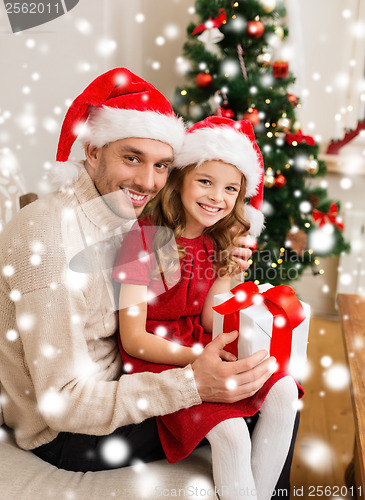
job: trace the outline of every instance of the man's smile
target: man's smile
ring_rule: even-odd
[[[121,188],[122,190],[128,197],[131,201],[133,205],[138,206],[142,205],[144,204],[146,200],[148,195],[146,194],[142,194],[131,190],[127,188]]]

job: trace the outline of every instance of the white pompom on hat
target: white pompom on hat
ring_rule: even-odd
[[[187,130],[183,146],[175,156],[174,164],[175,168],[182,168],[195,163],[197,167],[207,161],[220,160],[233,165],[242,172],[246,180],[246,195],[251,201],[245,205],[245,216],[251,225],[250,233],[258,237],[264,226],[264,217],[261,211],[263,199],[264,175],[264,165],[261,152],[255,141],[255,137],[252,125],[248,120],[235,121],[228,118],[214,116],[210,116],[205,119],[196,123]]]
[[[185,133],[185,127],[182,119],[176,116],[169,101],[151,84],[124,68],[115,68],[97,77],[72,103],[64,119],[59,140],[56,160],[60,169],[64,169],[64,175],[60,172],[59,178],[63,178],[63,184],[66,185],[75,178],[75,166],[68,161],[72,146],[78,137],[83,143],[101,147],[117,140],[132,137],[152,139],[158,140],[168,144],[172,147],[175,153],[181,148]]]

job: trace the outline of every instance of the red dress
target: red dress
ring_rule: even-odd
[[[180,262],[181,277],[175,286],[169,287],[166,282],[151,275],[156,265],[152,244],[156,229],[148,218],[141,218],[127,235],[123,241],[112,275],[114,281],[148,286],[149,295],[154,298],[148,301],[146,331],[163,336],[185,346],[191,346],[198,343],[204,346],[212,340],[211,334],[204,333],[200,318],[206,296],[215,279],[212,263],[214,253],[213,244],[209,237],[204,235],[194,239],[180,238],[177,243],[185,247],[186,255]],[[160,439],[168,461],[173,463],[188,456],[211,429],[224,420],[237,417],[248,417],[256,414],[273,384],[288,373],[282,372],[273,374],[260,390],[253,396],[232,404],[220,403],[204,403],[156,418]],[[148,371],[157,373],[177,366],[147,362],[130,356],[121,347],[121,353],[124,364],[128,366],[128,372],[132,373]],[[298,383],[299,397],[304,394]]]

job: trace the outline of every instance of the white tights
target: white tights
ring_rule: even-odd
[[[222,500],[269,500],[272,494],[286,459],[290,445],[296,413],[296,402],[298,398],[298,389],[292,377],[286,376],[274,384],[261,407],[260,414],[251,438],[244,418],[234,418],[223,421],[211,430],[206,436],[211,446],[214,482],[219,496]]]

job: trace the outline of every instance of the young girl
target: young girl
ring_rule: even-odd
[[[150,214],[141,219],[123,241],[112,277],[121,284],[119,303],[119,325],[122,357],[127,372],[153,371],[158,372],[192,363],[211,340],[213,317],[213,295],[229,291],[231,279],[239,269],[229,254],[238,234],[231,230],[233,226],[243,227],[239,234],[251,228],[251,233],[258,235],[262,228],[264,220],[260,211],[263,189],[263,160],[250,123],[218,117],[209,117],[188,129],[183,149],[175,160],[175,168],[170,174],[167,184],[153,203]],[[286,372],[274,374],[254,396],[232,404],[206,403],[157,418],[159,436],[167,458],[171,463],[186,458],[205,436],[211,444],[214,482],[220,497],[229,500],[247,497],[261,500],[270,499],[288,452],[291,439],[296,411],[295,403],[302,390]],[[244,417],[252,416],[260,410],[260,417],[251,438]],[[171,258],[171,234],[162,228],[170,228],[175,236],[180,262]],[[228,361],[236,359],[232,354],[222,350],[221,359]],[[247,197],[251,197],[250,205],[244,204]]]

